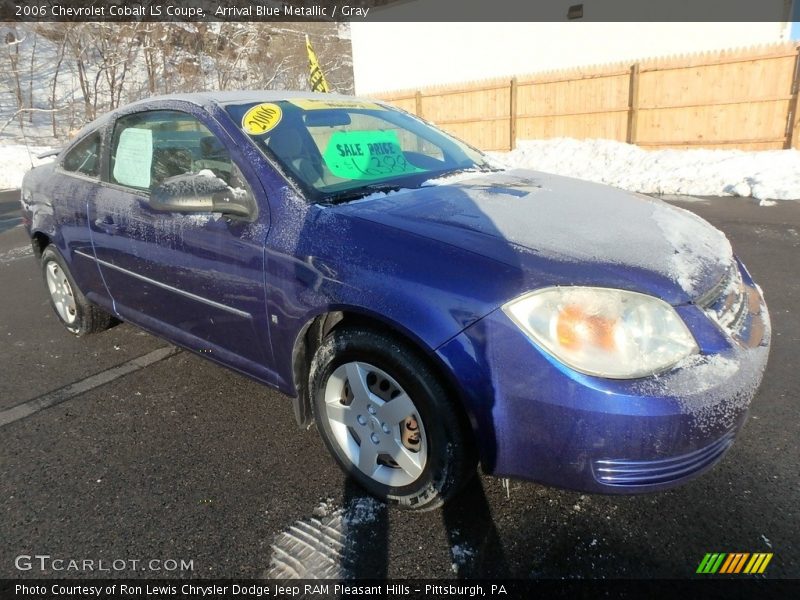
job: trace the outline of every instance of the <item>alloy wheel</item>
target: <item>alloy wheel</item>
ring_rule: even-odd
[[[50,295],[58,314],[65,323],[70,324],[74,323],[77,317],[77,310],[72,288],[64,272],[55,261],[50,261],[47,265],[46,276],[46,280]]]
[[[407,486],[417,480],[425,468],[428,455],[428,444],[423,423],[412,400],[395,379],[378,367],[362,362],[348,362],[335,369],[326,382],[324,395],[326,414],[334,438],[349,461],[362,472],[377,482],[393,487]]]

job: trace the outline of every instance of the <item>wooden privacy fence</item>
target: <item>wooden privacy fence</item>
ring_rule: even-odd
[[[517,140],[560,137],[613,139],[646,147],[767,149],[800,148],[800,124],[798,120],[798,90],[800,75],[800,46],[786,43],[764,47],[639,61],[631,65],[605,66],[410,91],[381,93],[378,97],[437,124],[446,130],[486,151],[514,149]]]

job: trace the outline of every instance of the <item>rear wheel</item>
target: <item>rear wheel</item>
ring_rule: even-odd
[[[88,302],[77,286],[63,258],[57,250],[51,246],[47,246],[42,253],[42,266],[44,279],[50,296],[52,306],[59,319],[66,329],[77,336],[81,336],[106,329],[113,323],[113,317],[102,309]]]
[[[342,468],[376,497],[403,507],[421,510],[435,508],[457,492],[475,471],[475,461],[459,410],[426,362],[407,345],[390,336],[366,329],[346,328],[332,332],[323,342],[313,358],[310,374],[310,387],[317,426],[326,444]]]

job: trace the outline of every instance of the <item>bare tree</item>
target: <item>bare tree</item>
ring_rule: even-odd
[[[20,39],[15,29],[12,29],[6,33],[5,41],[6,49],[13,79],[15,96],[17,105],[17,111],[16,116],[19,116],[20,127],[23,127],[23,116],[21,111],[25,108],[21,81],[19,64],[20,60],[20,48],[24,38]]]
[[[34,106],[34,97],[33,92],[35,73],[36,72],[35,63],[37,39],[38,37],[34,31],[32,34],[33,41],[30,56],[28,79],[28,107],[33,108]],[[33,123],[33,112],[29,112],[29,123]]]
[[[156,78],[158,69],[157,56],[158,45],[155,42],[157,33],[162,27],[162,23],[147,23],[140,35],[140,44],[143,55],[147,79],[147,88],[150,94],[156,94]]]
[[[63,30],[57,52],[57,60],[54,70],[50,93],[50,97],[51,121],[53,137],[57,139],[58,133],[56,120],[57,98],[58,80],[62,65],[64,61],[68,39],[67,32],[73,25],[66,23],[62,25]]]
[[[27,116],[35,123],[43,117],[55,137],[125,102],[152,94],[213,89],[308,89],[309,72],[304,35],[310,36],[326,77],[335,91],[351,92],[353,88],[351,51],[349,37],[339,24],[327,23],[145,23],[84,23],[9,24],[2,27],[8,66],[0,76],[15,100],[15,109],[0,108],[0,119],[5,120],[13,113],[13,120]],[[46,106],[49,110],[27,111],[34,106]]]
[[[73,29],[69,31],[68,38],[68,45],[71,51],[71,57],[77,71],[79,84],[83,99],[85,118],[88,121],[94,119],[93,89],[90,84],[88,69],[88,50],[85,38],[88,23],[81,23]]]

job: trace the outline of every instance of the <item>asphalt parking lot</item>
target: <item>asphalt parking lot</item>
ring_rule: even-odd
[[[689,578],[706,552],[773,552],[765,577],[800,578],[800,385],[798,353],[800,346],[800,201],[759,208],[752,199],[711,199],[676,202],[721,227],[764,290],[774,325],[773,347],[764,383],[752,406],[749,421],[723,462],[708,474],[680,488],[654,495],[619,497],[584,495],[523,482],[480,476],[464,495],[444,509],[416,515],[388,509],[363,495],[344,478],[314,430],[298,431],[287,398],[186,351],[151,354],[169,345],[125,323],[81,340],[64,332],[50,308],[40,272],[16,218],[13,197],[0,196],[0,413],[8,417],[0,427],[0,578],[108,575],[99,571],[59,572],[51,561],[20,571],[18,556],[43,555],[68,560],[127,561],[123,576],[257,577],[295,573],[407,578],[482,577],[625,578]],[[7,410],[37,398],[45,408],[23,418]],[[145,355],[152,364],[135,362]]]

